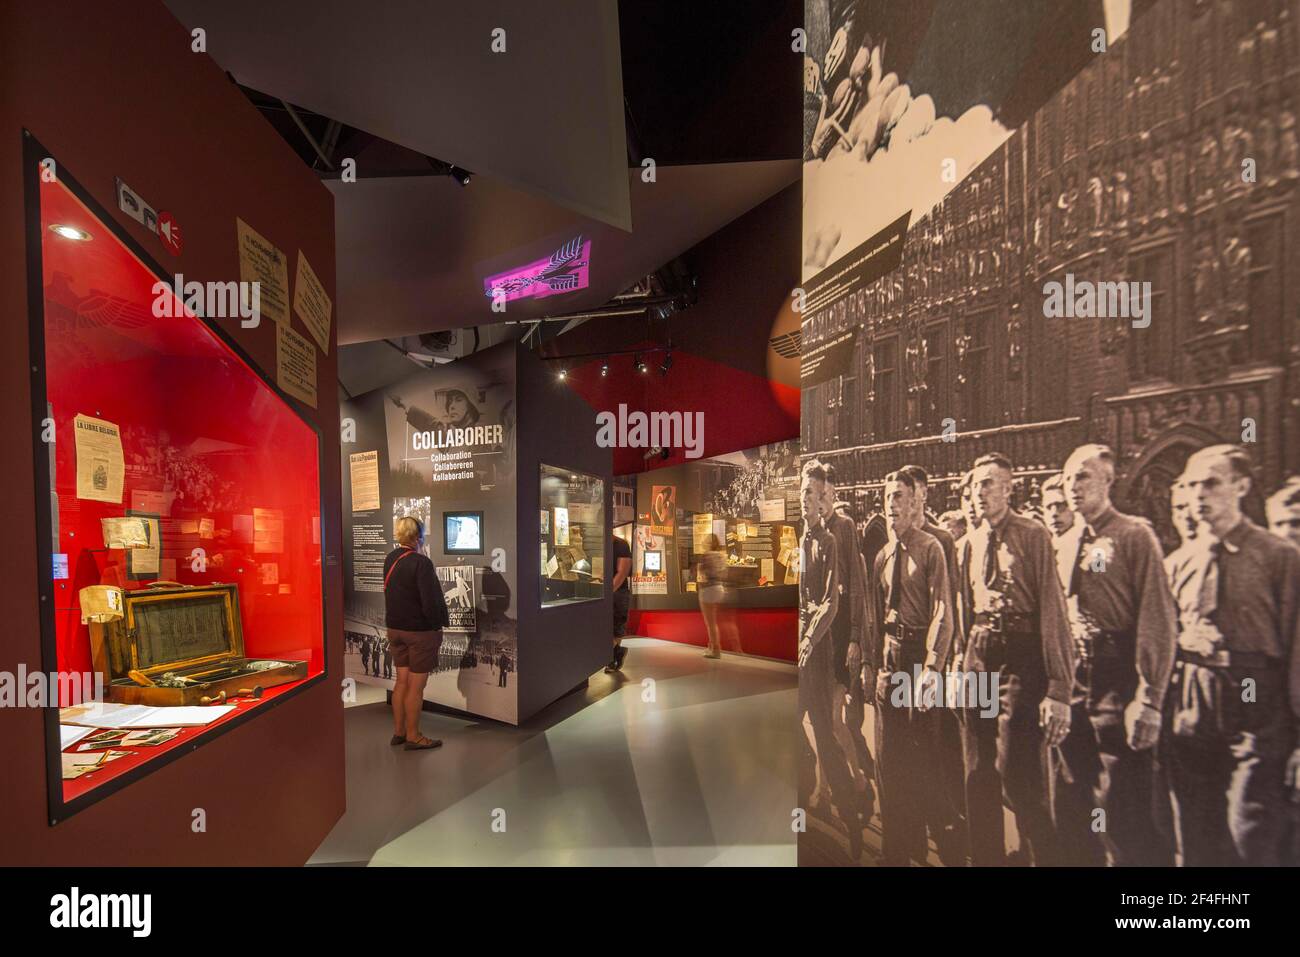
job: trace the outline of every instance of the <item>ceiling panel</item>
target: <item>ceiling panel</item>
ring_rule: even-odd
[[[795,181],[799,175],[798,160],[658,168],[656,183],[642,182],[639,170],[625,171],[636,230],[629,234],[499,183],[478,178],[466,189],[445,177],[408,177],[328,183],[336,202],[339,342],[348,343],[509,320],[527,319],[594,308]],[[508,301],[504,313],[493,313],[482,282],[486,276],[551,255],[557,247],[579,235],[591,242],[589,288],[543,298]]]
[[[457,4],[393,0],[364,4],[344,0],[167,0],[168,7],[187,28],[204,28],[209,55],[242,84],[420,152],[499,179],[518,190],[547,197],[591,219],[625,229],[631,228],[617,5],[606,0],[568,0],[547,4],[480,0]],[[504,30],[505,52],[492,52],[493,30]]]

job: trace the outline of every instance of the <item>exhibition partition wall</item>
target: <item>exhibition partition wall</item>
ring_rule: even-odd
[[[1232,486],[1233,509],[1262,518],[1258,500],[1300,469],[1300,313],[1297,308],[1299,194],[1300,3],[1046,2],[1000,5],[995,19],[984,4],[806,2],[802,447],[805,458],[833,466],[883,543],[889,492],[908,501],[908,483],[883,480],[907,463],[927,471],[932,516],[959,505],[959,478],[987,454],[967,516],[949,516],[957,535],[958,616],[949,653],[932,613],[885,603],[929,535],[876,555],[867,583],[880,625],[854,636],[866,666],[844,682],[845,660],[813,649],[799,675],[821,763],[816,778],[845,793],[884,737],[887,755],[875,754],[883,819],[873,834],[844,794],[799,837],[802,863],[1005,862],[1011,850],[1025,863],[1192,864],[1277,864],[1285,844],[1284,770],[1296,729],[1295,632],[1295,550],[1248,524],[1214,529],[1230,554],[1253,552],[1255,565],[1214,601],[1186,593],[1178,568],[1235,567],[1209,555],[1210,525],[1179,520],[1171,489],[1195,452],[1229,442],[1245,452],[1212,459],[1216,478],[1189,476],[1197,485]],[[979,709],[914,713],[895,694],[919,627],[938,670],[957,662],[958,679],[1018,678],[1006,698],[982,684]],[[1072,500],[1075,537],[1046,525],[1041,487],[1084,442],[1109,446],[1109,458],[1089,449],[1080,483],[1107,481],[1116,513],[1093,514],[1094,558],[1079,545],[1092,490]],[[864,693],[877,699],[850,743],[817,713]],[[890,735],[908,712],[936,734],[923,752]],[[1133,721],[1155,726],[1165,725],[1155,760]],[[1259,696],[1234,709],[1235,687],[1247,674]],[[841,548],[852,536],[822,529],[811,538]],[[811,761],[800,783],[801,803],[816,796]],[[1249,627],[1237,616],[1247,606],[1271,609]],[[824,601],[806,576],[801,606]],[[1107,568],[1120,537],[1132,551]],[[1259,734],[1260,751],[1229,752]],[[1057,742],[1062,712],[1070,717],[1068,736]],[[1035,572],[1026,554],[1047,556]]]
[[[394,547],[394,520],[409,515],[421,520],[425,530],[424,553],[433,560],[453,620],[446,629],[438,663],[424,691],[427,701],[512,723],[516,720],[517,685],[512,670],[517,658],[516,479],[516,404],[513,344],[505,344],[431,371],[417,371],[402,380],[342,404],[344,474],[345,674],[392,689],[394,674],[384,626],[384,558]]]
[[[344,809],[340,572],[338,473],[320,464],[336,461],[333,213],[329,194],[161,4],[141,4],[128,19],[102,4],[72,2],[52,16],[5,4],[0,28],[13,55],[0,65],[0,241],[4,406],[10,473],[0,510],[11,539],[0,564],[13,599],[0,659],[4,675],[55,673],[49,709],[9,700],[0,709],[0,740],[9,761],[0,838],[7,864],[302,864]],[[230,659],[237,652],[285,678],[249,680],[264,696],[238,695],[249,672],[234,668],[229,706],[193,703],[218,718],[166,741],[133,739],[96,751],[65,743],[55,706],[75,702],[56,684],[60,672],[103,675],[110,704],[140,692],[167,698],[218,697],[218,682],[181,680],[171,689],[156,680],[180,658]],[[259,321],[175,293],[176,283],[257,281],[263,288]],[[156,627],[185,602],[197,646],[165,649]],[[109,637],[132,615],[136,654]],[[86,756],[112,758],[64,779],[62,764],[86,765]],[[130,663],[148,682],[121,673]]]
[[[798,532],[800,505],[798,495],[799,444],[796,439],[637,474],[633,550],[631,630],[636,634],[699,645],[708,644],[704,621],[699,612],[700,571],[710,549],[724,553],[727,606],[737,612],[734,648],[724,642],[722,649],[794,661],[797,630]]]
[[[531,353],[511,341],[430,370],[417,371],[399,381],[343,402],[345,672],[357,681],[392,688],[394,673],[384,622],[383,567],[397,517],[414,516],[425,526],[424,553],[434,562],[451,615],[438,663],[425,688],[425,699],[445,707],[515,724],[585,680],[608,659],[612,618],[606,565],[611,481],[609,451],[596,448],[592,410],[549,375]],[[526,426],[536,431],[533,439],[522,441]]]

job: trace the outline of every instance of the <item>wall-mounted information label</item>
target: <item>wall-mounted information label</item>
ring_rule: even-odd
[[[354,453],[349,456],[351,484],[352,508],[353,513],[368,511],[378,509],[381,503],[380,496],[378,450]]]
[[[362,592],[383,592],[384,564],[387,553],[391,547],[383,524],[353,524],[352,529],[352,553],[353,589]]]
[[[241,219],[237,218],[237,227],[241,282],[259,282],[260,314],[279,324],[286,325],[290,322],[287,265],[286,258],[282,252]]]
[[[277,325],[277,382],[284,391],[315,408],[317,404],[316,382],[317,378],[316,355],[311,342],[305,337],[285,325]]]

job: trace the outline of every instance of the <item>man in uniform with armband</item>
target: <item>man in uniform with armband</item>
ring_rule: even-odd
[[[942,672],[951,641],[953,614],[945,554],[938,541],[920,528],[915,518],[921,502],[912,474],[900,470],[885,477],[884,494],[890,541],[875,557],[872,622],[876,623],[883,652],[876,678],[877,746],[884,864],[907,867],[909,860],[924,864],[927,858],[926,835],[928,824],[943,850],[951,815],[941,783],[932,779],[940,760],[936,707],[943,707]]]
[[[972,708],[961,712],[971,863],[976,866],[1005,864],[1003,802],[1015,814],[1022,850],[1038,865],[1058,863],[1058,855],[1049,806],[1044,747],[1059,745],[1071,726],[1069,701],[1073,674],[1072,648],[1064,595],[1059,581],[1050,534],[1042,524],[1014,513],[1010,507],[1012,465],[1005,456],[994,453],[975,460],[971,479],[972,498],[980,526],[968,534],[961,578],[965,606],[970,609],[970,633],[961,651],[965,671],[997,675],[1000,702],[996,722]]]
[[[1085,445],[1075,450],[1063,468],[1065,494],[1082,527],[1069,568],[1067,599],[1074,639],[1075,669],[1070,732],[1053,756],[1053,812],[1065,864],[1075,865],[1164,866],[1173,863],[1152,822],[1153,794],[1152,750],[1160,736],[1162,707],[1172,668],[1176,641],[1174,606],[1166,580],[1159,544],[1148,521],[1117,512],[1109,498],[1115,475],[1113,452],[1103,445]]]
[[[1300,750],[1295,746],[1300,713],[1300,550],[1263,530],[1242,513],[1242,502],[1252,487],[1250,460],[1238,447],[1217,444],[1191,455],[1181,479],[1208,540],[1200,569],[1178,593],[1179,623],[1175,700],[1168,745],[1168,768],[1179,852],[1183,866],[1278,865],[1285,828],[1284,802],[1300,787]]]

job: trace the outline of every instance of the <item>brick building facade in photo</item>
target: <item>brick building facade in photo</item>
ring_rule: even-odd
[[[858,325],[861,333],[846,375],[803,391],[803,451],[830,462],[864,518],[872,512],[883,475],[907,461],[923,465],[941,485],[930,500],[940,510],[956,479],[980,453],[1000,449],[1016,462],[1020,499],[1034,497],[1039,479],[1058,469],[1073,447],[1088,440],[1113,447],[1121,468],[1115,498],[1122,509],[1149,516],[1168,538],[1168,487],[1190,452],[1210,443],[1247,441],[1263,491],[1300,470],[1300,221],[1300,0],[1169,0],[1155,6],[1049,101],[909,230],[902,266],[864,290],[804,320],[803,350]],[[1070,274],[1077,280],[1151,282],[1151,323],[1134,329],[1128,319],[1044,318],[1044,285]],[[1254,182],[1242,175],[1253,160]]]

